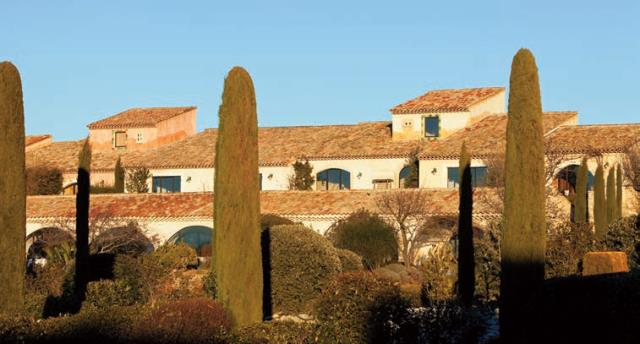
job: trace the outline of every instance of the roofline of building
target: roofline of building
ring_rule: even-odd
[[[506,87],[502,86],[492,86],[488,87],[481,87],[459,88],[440,89],[432,90],[426,92],[421,95],[399,104],[388,110],[393,114],[417,114],[435,112],[446,112],[444,113],[470,111],[469,108],[479,103],[480,102],[497,95],[498,93],[493,94],[482,97],[473,102],[465,107],[451,108],[427,108],[421,109],[418,113],[417,111],[409,110],[399,111],[394,109],[414,99],[418,98],[427,94],[431,92],[452,91],[464,91],[484,89],[495,89],[506,93]]]
[[[182,107],[176,106],[168,106],[166,107],[159,107],[137,108],[130,108],[113,115],[91,123],[87,125],[87,129],[110,129],[133,128],[154,128],[157,124],[165,121],[193,110],[197,110],[197,106],[186,106]],[[112,124],[106,124],[102,125],[98,124],[98,123],[118,116],[126,112],[131,110],[150,109],[170,109],[172,108],[184,108],[184,111],[179,112],[168,117],[162,120],[158,121],[154,123],[132,124],[126,124],[126,123],[114,125]]]

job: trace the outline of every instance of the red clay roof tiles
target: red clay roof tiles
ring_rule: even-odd
[[[120,128],[139,127],[154,127],[157,123],[182,114],[197,108],[195,107],[156,107],[154,108],[135,108],[129,109],[112,116],[92,123],[88,125],[88,129]]]
[[[109,216],[124,218],[162,218],[213,217],[213,193],[169,193],[165,194],[115,194],[91,195],[90,217]],[[377,212],[376,199],[380,194],[392,191],[352,191],[269,191],[261,192],[261,212],[282,215],[345,215],[362,208]],[[75,196],[28,196],[27,201],[27,219],[47,218],[75,217]],[[455,215],[458,210],[458,189],[420,189],[428,194],[429,203],[426,213],[434,216]],[[495,209],[482,201],[488,197],[495,197],[495,191],[491,189],[479,188],[473,194],[477,199],[474,207],[475,215],[495,215]],[[404,190],[398,192],[419,192],[416,190]]]
[[[505,149],[506,139],[506,130],[508,118],[506,114],[496,114],[488,116],[466,128],[454,133],[440,141],[436,141],[428,150],[424,150],[420,156],[421,159],[435,159],[458,158],[462,143],[465,142],[468,150],[473,157],[480,158],[492,155]],[[578,112],[545,112],[543,122],[544,128],[544,132],[547,133],[559,126],[572,121],[576,118]]]
[[[481,101],[504,91],[505,87],[487,87],[485,88],[451,89],[439,90],[430,91],[420,96],[393,107],[390,111],[394,114],[421,113],[436,112],[451,112],[468,111],[469,107]]]

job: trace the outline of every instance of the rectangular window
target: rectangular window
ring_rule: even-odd
[[[127,143],[127,135],[126,131],[116,131],[114,134],[114,146],[117,148],[126,147]]]
[[[373,189],[391,189],[393,181],[392,179],[377,179],[372,181],[373,183]]]
[[[475,187],[486,186],[486,179],[487,167],[471,167],[470,169],[472,180],[472,186]],[[457,188],[459,185],[460,175],[458,167],[448,167],[448,177],[447,188]]]
[[[424,127],[425,131],[425,137],[439,137],[440,123],[440,121],[439,116],[433,116],[429,117],[425,117],[425,123]]]
[[[144,136],[143,138],[143,133],[138,132],[136,136],[136,143],[143,143],[143,142]]]
[[[155,175],[152,179],[152,192],[157,193],[166,193],[181,192],[181,180],[180,176],[162,176],[156,177]]]

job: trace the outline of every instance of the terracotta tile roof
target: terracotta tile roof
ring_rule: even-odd
[[[213,193],[176,193],[172,194],[108,194],[91,196],[90,217],[107,215],[122,218],[158,218],[213,217]],[[261,193],[261,212],[282,215],[345,215],[362,208],[377,212],[376,199],[382,193],[391,191],[369,191],[326,191],[322,192],[306,191],[266,191]],[[45,218],[75,217],[75,196],[28,196],[27,201],[27,218],[33,220]],[[429,193],[430,204],[427,213],[431,215],[456,215],[458,210],[458,189],[422,189]],[[474,208],[476,216],[496,216],[494,209],[481,201],[487,197],[495,197],[495,191],[481,188],[474,193],[477,199]],[[404,192],[417,192],[414,190],[405,190]]]
[[[48,134],[44,134],[46,135],[29,135],[25,136],[25,146],[29,146],[40,142],[45,140],[49,140],[53,137],[52,136]]]
[[[481,101],[504,91],[505,87],[487,87],[485,88],[451,89],[439,90],[430,91],[420,96],[393,107],[390,111],[394,114],[423,113],[434,112],[451,112],[468,111],[469,107]]]
[[[84,143],[84,139],[77,141],[67,141],[53,142],[38,148],[26,152],[26,167],[43,166],[57,168],[64,172],[72,172],[77,170],[78,156]],[[91,167],[93,171],[98,171],[113,170],[119,154],[115,152],[93,152],[92,157],[92,162]]]
[[[182,114],[197,108],[195,107],[157,107],[155,108],[135,108],[129,109],[112,116],[92,123],[88,125],[88,129],[120,128],[137,127],[154,127],[157,123]]]
[[[500,151],[504,151],[506,142],[506,130],[508,118],[506,114],[497,114],[493,115],[489,115],[472,125],[454,133],[444,139],[435,142],[429,149],[424,151],[420,156],[421,159],[429,159],[458,158],[462,143],[466,142],[467,148],[473,157],[480,158],[488,156]],[[575,120],[578,112],[544,112],[544,129],[545,133],[549,132],[555,128],[570,121]]]
[[[261,166],[283,166],[291,163],[297,158],[306,157],[310,159],[343,159],[408,157],[415,145],[428,146],[431,142],[409,141],[392,141],[390,122],[365,122],[354,125],[300,126],[259,128],[259,157]],[[217,129],[208,129],[203,132],[183,140],[153,149],[125,154],[123,164],[128,167],[137,166],[145,166],[149,168],[192,168],[213,167],[215,158],[215,145],[217,137]]]
[[[551,132],[546,136],[546,140],[549,144],[549,152],[556,153],[588,153],[592,152],[607,153],[614,153],[623,152],[629,147],[640,142],[640,123],[632,124],[616,124],[594,125],[574,125],[562,126]]]

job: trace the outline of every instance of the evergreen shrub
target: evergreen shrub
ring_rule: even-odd
[[[352,251],[345,249],[337,249],[336,252],[340,260],[341,264],[341,272],[349,272],[354,271],[363,270],[364,268],[362,261],[362,257]]]
[[[331,226],[326,234],[335,247],[350,250],[361,256],[366,267],[373,269],[398,261],[398,244],[394,228],[379,216],[362,209],[353,213],[346,218],[338,221]]]
[[[26,168],[26,177],[27,195],[57,195],[62,192],[63,180],[62,172],[56,168],[41,166],[34,167]]]
[[[157,259],[159,264],[163,267],[170,270],[181,269],[186,269],[190,267],[199,265],[196,251],[190,246],[185,243],[172,244],[168,243],[161,246],[151,254]]]
[[[376,278],[371,272],[341,273],[334,277],[317,302],[316,311],[318,323],[318,340],[323,343],[369,343],[373,342],[386,343],[400,343],[405,342],[403,338],[412,337],[407,332],[411,326],[407,326],[410,318],[409,312],[410,302],[402,297],[398,286],[388,280]]]
[[[609,230],[606,235],[602,243],[603,249],[609,251],[621,251],[627,253],[629,269],[637,269],[640,265],[640,230],[638,216],[634,215],[632,216],[625,217],[614,222],[609,226]]]
[[[271,297],[274,313],[280,312],[288,314],[308,313],[312,311],[313,302],[327,286],[333,274],[340,272],[341,268],[341,263],[335,249],[327,239],[313,230],[301,225],[281,225],[269,229],[271,265]]]

